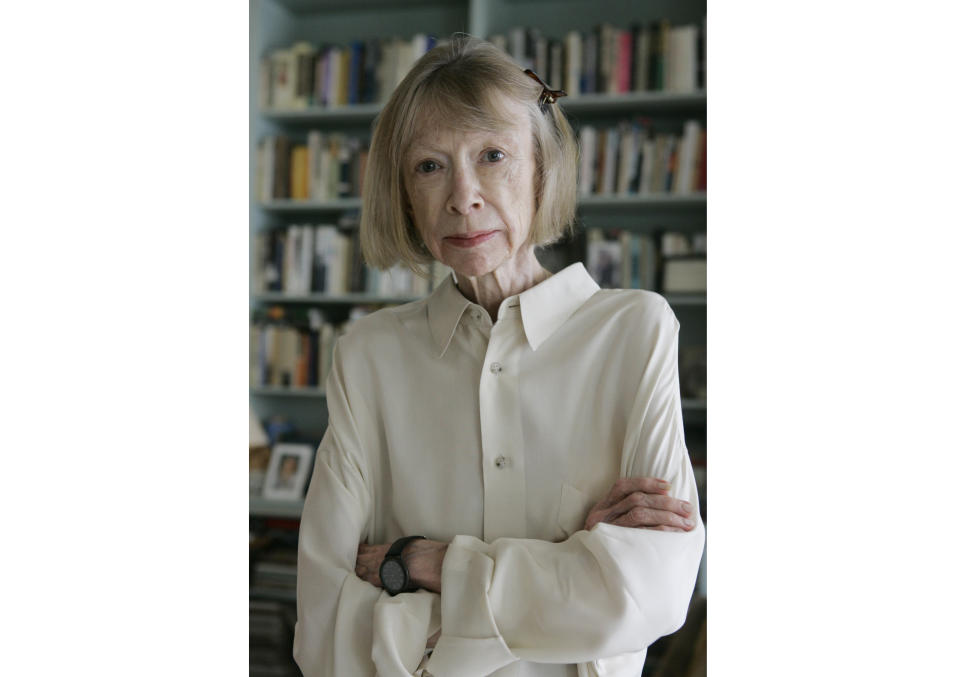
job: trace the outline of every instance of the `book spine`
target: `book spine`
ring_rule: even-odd
[[[618,82],[616,91],[621,94],[630,92],[632,89],[632,76],[633,34],[627,30],[618,30],[617,64]]]

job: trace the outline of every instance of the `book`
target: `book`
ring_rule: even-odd
[[[297,42],[289,50],[292,55],[293,79],[289,99],[283,106],[293,109],[305,109],[312,103],[313,95],[314,64],[317,56],[316,49],[308,42]]]
[[[607,239],[602,229],[590,227],[587,231],[587,270],[601,288],[621,288],[621,270],[622,246],[619,239]]]
[[[695,25],[670,27],[667,37],[666,45],[667,55],[665,61],[664,89],[671,92],[684,93],[695,91],[697,82],[697,37],[698,31]]]
[[[662,288],[664,293],[705,293],[707,281],[706,258],[701,257],[693,258],[673,258],[665,259],[663,263],[663,279]]]

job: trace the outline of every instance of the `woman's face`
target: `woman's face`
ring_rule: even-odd
[[[424,122],[418,131],[404,159],[403,174],[413,220],[426,246],[436,259],[462,275],[481,276],[497,269],[525,248],[535,210],[534,186],[535,164],[533,141],[527,110],[522,104],[511,102],[507,107],[515,124],[496,132],[466,132],[445,121]]]

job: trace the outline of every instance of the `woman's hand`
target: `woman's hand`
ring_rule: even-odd
[[[355,572],[358,577],[375,586],[382,587],[382,583],[379,574],[379,569],[384,557],[389,550],[390,544],[376,545],[367,545],[362,543],[359,545]]]
[[[403,551],[403,560],[407,567],[412,582],[419,587],[440,593],[442,564],[448,544],[427,539],[417,539],[407,544]],[[373,545],[359,544],[355,572],[359,578],[378,587],[383,587],[379,575],[379,569],[384,557],[389,550],[391,544]]]
[[[618,526],[648,528],[666,531],[688,531],[694,528],[695,523],[692,519],[692,507],[688,502],[670,497],[667,493],[670,487],[669,483],[655,478],[639,478],[635,477],[618,479],[605,498],[596,504],[588,514],[584,526],[587,531],[601,521]]]

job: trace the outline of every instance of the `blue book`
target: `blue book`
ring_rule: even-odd
[[[359,103],[361,73],[363,68],[363,53],[364,49],[362,41],[353,41],[350,45],[350,53],[348,83],[348,94],[347,103],[353,105]]]

